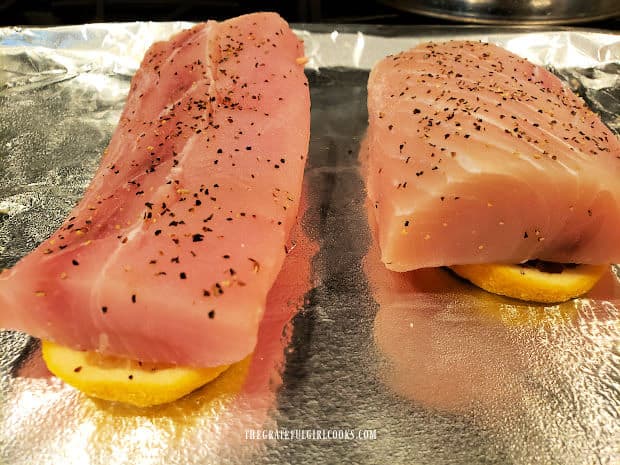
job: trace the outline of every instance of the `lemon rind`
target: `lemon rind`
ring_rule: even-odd
[[[227,369],[229,365],[205,368],[197,368],[173,366],[158,366],[151,364],[142,369],[137,363],[129,361],[125,366],[102,366],[97,364],[92,352],[75,350],[49,341],[42,341],[42,356],[49,370],[57,377],[87,395],[104,400],[120,402],[140,407],[147,407],[171,402],[185,396],[216,378]]]
[[[475,264],[471,265],[456,265],[448,267],[458,275],[479,287],[489,292],[514,298],[519,300],[543,303],[557,303],[564,302],[587,293],[598,281],[610,265],[581,265],[571,268],[566,268],[560,273],[552,273],[541,271],[536,268],[505,264]]]

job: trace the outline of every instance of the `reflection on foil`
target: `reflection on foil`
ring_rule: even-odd
[[[528,463],[534,455],[546,464],[551,457],[558,463],[605,463],[615,456],[620,428],[617,417],[619,405],[617,347],[619,338],[620,278],[610,271],[585,298],[553,306],[538,306],[490,294],[474,287],[442,269],[426,269],[405,273],[390,272],[380,261],[378,247],[373,245],[365,258],[365,268],[373,294],[379,306],[374,323],[374,339],[383,363],[379,364],[379,377],[396,394],[422,407],[464,416],[502,441],[521,444],[511,450],[510,463]]]
[[[291,247],[277,280],[268,296],[265,314],[260,326],[257,345],[253,354],[233,365],[217,379],[174,403],[148,408],[139,408],[90,398],[52,377],[47,371],[37,346],[20,367],[16,377],[11,380],[7,397],[3,402],[3,415],[0,419],[0,456],[9,464],[87,464],[182,463],[186,464],[221,463],[233,459],[237,462],[250,463],[263,446],[260,442],[246,440],[245,429],[275,428],[269,413],[275,406],[276,394],[282,382],[281,372],[286,348],[290,342],[290,320],[304,303],[304,296],[310,289],[310,262],[317,249],[297,224],[291,236]],[[301,217],[306,203],[302,198]]]

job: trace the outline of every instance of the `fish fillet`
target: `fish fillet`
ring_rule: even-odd
[[[532,259],[569,263],[598,264],[620,262],[620,144],[617,138],[583,102],[547,70],[492,44],[464,41],[453,41],[444,43],[427,43],[405,52],[386,57],[371,70],[368,86],[369,128],[367,138],[367,189],[377,228],[382,260],[389,269],[400,271],[429,267],[484,263],[519,263]]]
[[[303,69],[303,44],[277,14],[257,13],[221,22],[208,21],[151,46],[133,80],[124,110],[98,170],[84,196],[55,234],[0,277],[0,327],[16,329],[72,348],[93,350],[139,360],[194,366],[217,366],[241,360],[253,350],[267,295],[282,265],[288,234],[296,218],[309,139],[309,92]]]

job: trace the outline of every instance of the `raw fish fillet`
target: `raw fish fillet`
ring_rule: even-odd
[[[617,138],[583,102],[548,71],[493,45],[477,42],[452,41],[444,43],[425,43],[411,50],[387,57],[373,68],[368,83],[369,128],[368,132],[367,188],[377,224],[381,258],[388,268],[399,271],[448,265],[486,263],[519,263],[532,259],[569,263],[600,264],[620,262],[620,144]]]
[[[150,47],[132,83],[124,111],[99,168],[83,198],[56,233],[0,277],[0,327],[16,329],[74,348],[93,350],[140,360],[194,366],[215,366],[239,361],[253,350],[268,293],[284,260],[286,239],[296,218],[309,139],[309,93],[303,69],[303,44],[277,14],[257,13],[221,22],[205,22]]]

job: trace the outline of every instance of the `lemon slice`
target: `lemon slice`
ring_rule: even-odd
[[[42,356],[49,370],[63,381],[90,396],[110,401],[115,401],[145,407],[171,402],[184,396],[216,378],[230,366],[228,365],[206,368],[194,368],[160,364],[146,363],[91,352],[74,350],[48,341],[42,341]]]
[[[542,271],[536,268],[516,265],[492,264],[476,264],[474,265],[455,265],[450,267],[455,273],[483,289],[490,292],[526,301],[546,303],[553,303],[564,302],[587,292],[596,284],[609,265],[578,265],[572,268],[564,268],[560,273],[553,273]]]

